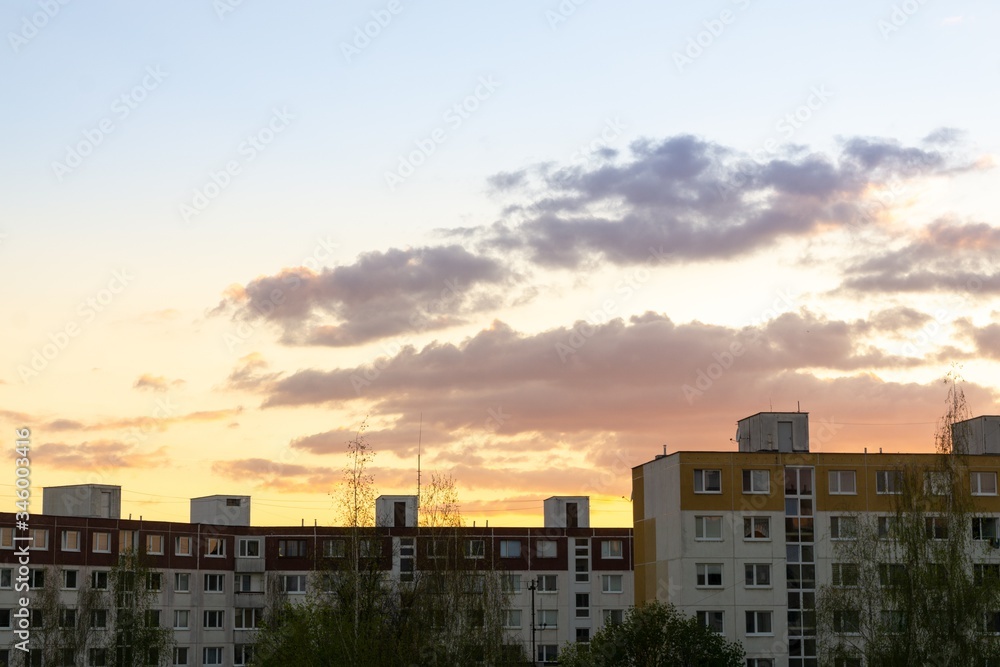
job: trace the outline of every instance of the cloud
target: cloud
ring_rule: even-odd
[[[172,386],[178,386],[183,385],[186,381],[178,379],[171,381],[162,376],[156,376],[148,374],[142,374],[136,381],[133,387],[142,390],[149,390],[157,392],[165,392]]]
[[[441,329],[465,323],[467,316],[496,308],[509,302],[507,292],[518,278],[501,260],[472,253],[458,245],[367,252],[361,255],[354,264],[324,269],[318,273],[305,268],[287,268],[275,275],[256,278],[245,286],[231,289],[214,312],[231,310],[235,319],[270,322],[281,326],[283,343],[301,345],[352,346],[400,334]]]
[[[233,389],[255,391],[259,391],[282,375],[277,372],[272,373],[264,372],[271,366],[260,353],[254,352],[240,358],[236,366],[227,379],[227,385]]]
[[[79,471],[130,468],[151,468],[162,467],[169,464],[167,448],[162,447],[150,452],[140,450],[136,445],[130,444],[115,440],[99,440],[97,441],[86,441],[79,444],[47,443],[34,447],[33,456],[38,460],[43,460],[48,468]]]
[[[785,314],[768,323],[762,330],[736,329],[696,322],[677,325],[665,316],[651,312],[624,323],[620,318],[598,326],[582,322],[533,335],[524,335],[499,322],[461,344],[433,343],[418,351],[410,346],[381,364],[376,374],[364,366],[327,371],[303,370],[273,383],[266,406],[313,404],[361,398],[389,399],[401,393],[430,392],[450,401],[478,393],[497,394],[507,387],[528,396],[540,387],[559,387],[560,392],[595,394],[595,389],[632,391],[674,384],[676,391],[703,366],[738,342],[746,352],[739,365],[757,372],[772,372],[788,368],[823,368],[846,370],[911,366],[915,361],[860,347],[852,340],[853,333],[867,328],[867,324],[828,320],[804,311]]]
[[[596,259],[619,264],[657,261],[665,255],[672,262],[726,259],[749,254],[786,237],[810,236],[829,226],[844,227],[853,224],[871,189],[895,180],[948,173],[972,167],[943,152],[941,142],[948,133],[939,131],[937,148],[906,147],[893,140],[858,137],[845,139],[836,157],[791,148],[762,162],[736,150],[689,135],[674,136],[661,141],[643,140],[632,143],[630,157],[622,163],[554,168],[544,164],[532,173],[498,174],[490,182],[503,190],[521,190],[531,203],[506,209],[527,216],[527,221],[483,228],[484,246],[499,249],[518,248],[543,267],[576,268]]]
[[[129,417],[106,419],[100,419],[89,422],[65,419],[58,419],[45,423],[48,429],[58,431],[83,431],[87,432],[104,431],[138,430],[144,433],[155,431],[162,432],[175,425],[187,423],[203,423],[228,419],[242,413],[243,407],[236,408],[200,411],[176,415]]]
[[[915,234],[905,237],[902,244],[880,243],[865,256],[847,265],[844,270],[845,279],[838,291],[858,293],[883,292],[953,292],[965,299],[1000,293],[1000,228],[984,223],[963,223],[942,219],[933,222]]]
[[[262,488],[270,488],[289,493],[329,493],[341,478],[341,471],[325,467],[279,463],[259,458],[249,458],[237,460],[215,462],[212,466],[213,473],[218,475]]]
[[[423,442],[425,447],[429,445],[439,448],[455,441],[453,435],[445,431],[431,428],[424,429],[418,425],[397,424],[387,428],[366,430],[363,435],[369,443],[377,444],[378,451],[389,451],[401,457],[415,458],[418,451],[418,444]],[[347,429],[336,429],[294,439],[288,444],[294,449],[320,455],[343,455],[347,450],[347,443],[357,437],[358,431]]]

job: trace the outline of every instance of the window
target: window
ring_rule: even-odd
[[[623,544],[622,540],[606,540],[601,543],[602,559],[619,559],[623,558]]]
[[[769,517],[744,517],[744,540],[770,540]]]
[[[95,609],[91,611],[91,628],[103,629],[108,627],[108,610],[104,609]]]
[[[263,618],[263,609],[259,608],[238,608],[235,610],[234,627],[238,629],[252,629],[258,627]]]
[[[280,578],[281,587],[281,591],[287,593],[306,593],[306,575],[285,575]]]
[[[624,609],[604,609],[602,612],[603,623],[606,625],[616,623],[621,624],[624,620]]]
[[[5,549],[14,549],[14,528],[10,527],[0,528],[0,548]]]
[[[696,469],[694,472],[694,489],[695,493],[721,493],[721,470],[717,469],[709,470],[704,470]]]
[[[503,589],[508,592],[516,593],[521,591],[521,574],[505,574],[503,581]]]
[[[771,566],[767,563],[745,563],[745,587],[771,587]]]
[[[861,622],[860,612],[853,610],[842,610],[840,611],[835,611],[833,615],[833,628],[834,632],[842,634],[859,634]]]
[[[972,495],[982,495],[993,496],[997,495],[997,472],[971,472],[970,486]]]
[[[71,551],[76,552],[80,551],[80,531],[74,530],[62,530],[61,545],[62,551]]]
[[[91,648],[88,653],[89,661],[87,664],[93,667],[106,667],[108,664],[107,649],[103,648]]]
[[[832,563],[832,585],[840,587],[857,587],[859,580],[859,568],[857,563]]]
[[[557,575],[553,574],[547,575],[539,575],[537,578],[537,588],[538,592],[555,592],[558,590],[557,583]]]
[[[554,609],[547,609],[543,610],[538,610],[538,625],[543,629],[552,629],[558,627],[558,610]]]
[[[575,557],[573,562],[575,581],[578,583],[589,583],[590,579],[590,540],[587,538],[576,538],[572,540],[573,548],[573,552]]]
[[[576,637],[575,638],[576,642],[581,643],[588,643],[590,640],[590,632],[589,628],[576,628],[575,633]]]
[[[852,516],[832,516],[830,519],[830,532],[832,540],[848,540],[855,539],[857,535],[857,518]]]
[[[159,534],[148,534],[146,537],[146,550],[148,554],[155,555],[162,555],[164,552],[164,536]]]
[[[557,544],[555,541],[545,540],[538,540],[536,543],[536,556],[539,558],[555,558],[557,555]]]
[[[323,552],[323,556],[327,558],[342,558],[346,557],[346,540],[341,538],[325,539],[322,544]]]
[[[147,627],[158,627],[160,624],[160,618],[161,610],[157,609],[151,609],[145,611],[145,623]]]
[[[62,572],[63,577],[62,586],[65,589],[78,589],[78,571],[74,569],[67,569]]]
[[[173,650],[173,666],[185,666],[189,664],[188,659],[189,661],[188,655],[189,651],[188,647],[175,647]]]
[[[772,611],[746,611],[746,635],[768,635],[772,634]]]
[[[896,517],[892,516],[879,516],[877,522],[878,539],[894,539],[896,532]]]
[[[465,558],[472,559],[483,559],[485,555],[485,540],[480,539],[465,540]]]
[[[0,628],[5,629],[11,629],[11,609],[0,609]]]
[[[35,628],[44,626],[44,616],[42,610],[36,609],[31,609],[30,612],[30,626]]]
[[[174,573],[174,588],[175,592],[190,592],[190,573]]]
[[[623,577],[620,575],[602,575],[601,579],[602,581],[602,592],[607,593],[623,593]]]
[[[297,558],[306,557],[306,540],[302,539],[287,539],[278,541],[278,557]]]
[[[430,539],[427,544],[427,554],[430,559],[441,559],[447,557],[448,545],[446,540],[437,538],[439,539]]]
[[[521,555],[521,540],[500,540],[500,558],[519,558]]]
[[[111,549],[110,544],[110,533],[106,532],[94,532],[92,535],[92,551],[96,553],[110,553]]]
[[[45,570],[41,569],[31,569],[29,573],[29,588],[43,588],[45,581]]]
[[[863,663],[861,657],[855,657],[853,658],[836,658],[834,661],[834,667],[863,667]]]
[[[204,574],[204,592],[224,592],[224,584],[225,574]]]
[[[882,610],[880,615],[882,623],[889,633],[899,633],[905,630],[906,626],[906,617],[904,612],[897,610]]]
[[[48,529],[30,529],[29,534],[31,539],[29,548],[32,550],[48,550]]]
[[[253,646],[248,644],[234,644],[234,665],[241,666],[251,663],[253,658]]]
[[[205,647],[203,650],[203,665],[223,665],[223,647]]]
[[[63,608],[59,610],[59,619],[58,624],[60,628],[72,628],[76,626],[77,610],[72,608]]]
[[[520,628],[522,624],[522,611],[519,609],[508,609],[504,611],[504,627],[509,628]]]
[[[852,470],[848,471],[829,471],[829,493],[835,495],[856,495],[856,472]]]
[[[947,473],[940,471],[928,471],[924,473],[924,492],[927,495],[944,496],[950,495],[950,482]]]
[[[895,563],[879,563],[879,580],[881,586],[892,587],[903,585],[907,579],[906,565]]]
[[[119,530],[119,552],[123,553],[130,550],[135,550],[137,547],[137,541],[138,535],[136,531],[132,530]]]
[[[903,476],[901,471],[897,470],[891,470],[887,471],[876,471],[876,490],[877,494],[898,494],[902,492]]]
[[[108,590],[108,571],[92,571],[91,576],[92,577],[91,584],[91,588],[98,590]]]
[[[746,663],[747,667],[774,667],[774,663],[773,659],[767,658],[748,658]]]
[[[695,531],[697,540],[722,540],[722,516],[695,516]]]
[[[206,629],[224,629],[224,610],[204,610],[203,627]]]
[[[575,596],[575,618],[590,618],[590,596],[586,593],[577,593]]]
[[[948,538],[948,526],[947,517],[935,516],[925,518],[926,537],[929,539],[940,540],[944,540]]]
[[[697,611],[696,615],[698,622],[709,629],[721,634],[724,633],[724,611]]]
[[[382,556],[383,542],[380,538],[364,538],[360,540],[359,547],[359,556],[362,558],[378,558]]]
[[[162,590],[162,573],[156,572],[148,572],[146,580],[146,589],[150,591],[158,591]]]
[[[8,589],[12,588],[13,583],[12,578],[13,574],[13,570],[10,568],[4,568],[0,570],[0,589]]]
[[[993,517],[974,517],[972,520],[972,531],[973,539],[978,540],[986,540],[998,538],[997,527],[997,518]]]
[[[696,566],[696,585],[699,587],[722,587],[722,563],[698,563]]]
[[[1000,634],[1000,612],[984,613],[984,631],[991,634]]]
[[[224,557],[226,553],[226,543],[224,538],[220,538],[208,537],[206,543],[206,550],[205,555],[208,557]]]
[[[1000,579],[1000,564],[974,564],[974,581],[977,586],[991,581],[994,583]]]
[[[240,593],[263,592],[263,582],[262,577],[248,574],[239,574],[234,576],[234,588],[235,592]]]
[[[174,629],[185,630],[190,628],[190,610],[174,610],[174,618],[173,625]]]
[[[766,494],[770,492],[769,470],[742,470],[743,494]]]
[[[189,556],[193,555],[193,541],[191,537],[185,536],[175,537],[175,555],[180,556]]]
[[[558,645],[552,644],[551,645],[545,644],[541,644],[537,646],[537,658],[539,662],[548,663],[556,663],[558,659]]]

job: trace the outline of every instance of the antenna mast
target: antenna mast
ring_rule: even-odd
[[[421,455],[422,433],[422,411],[420,414],[420,418],[418,434],[418,454],[417,477],[417,508],[419,512],[420,499],[421,477]]]

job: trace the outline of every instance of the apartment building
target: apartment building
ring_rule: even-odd
[[[164,522],[120,517],[121,489],[117,486],[81,485],[43,489],[43,514],[30,516],[29,532],[15,531],[15,514],[0,512],[0,666],[14,658],[17,599],[25,594],[14,591],[19,567],[15,537],[30,537],[29,594],[38,592],[48,578],[58,581],[62,603],[72,610],[84,581],[98,589],[108,588],[108,574],[123,550],[136,549],[144,552],[148,565],[158,571],[155,616],[174,633],[173,665],[206,666],[237,666],[249,663],[256,628],[264,613],[268,581],[274,581],[290,600],[304,600],[315,580],[309,574],[322,565],[347,561],[349,531],[343,527],[303,526],[262,527],[250,525],[251,498],[247,496],[213,496],[191,499],[191,523]],[[606,621],[620,620],[633,601],[631,528],[590,528],[588,496],[558,496],[543,501],[544,527],[465,527],[457,530],[463,557],[471,569],[487,567],[502,570],[513,596],[506,614],[510,642],[521,642],[542,664],[555,662],[563,643],[588,640]],[[419,525],[416,496],[380,496],[376,502],[377,526],[371,539],[362,543],[362,556],[374,560],[387,576],[404,583],[422,569],[434,567],[435,538]],[[88,652],[87,665],[107,664],[100,649]],[[41,664],[37,649],[29,657],[29,665]]]
[[[886,518],[892,511],[902,469],[934,469],[937,454],[906,454],[810,452],[807,412],[766,412],[739,420],[737,430],[738,452],[681,452],[660,456],[633,469],[633,493],[636,601],[667,600],[746,648],[748,667],[817,667],[815,607],[817,588],[832,582],[836,565],[834,554],[844,520],[868,513]],[[1000,515],[997,474],[1000,469],[1000,416],[981,416],[958,424],[964,433],[963,446],[969,473],[968,487],[957,491],[972,495],[979,523],[973,539],[999,544],[997,526]],[[1000,563],[999,550],[983,549],[983,559]]]

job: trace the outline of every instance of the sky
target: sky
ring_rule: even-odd
[[[181,3],[12,0],[0,6],[3,149],[0,153],[0,272],[7,315],[0,361],[0,418],[7,426],[12,467],[0,486],[14,504],[14,429],[31,429],[31,480],[37,512],[44,486],[94,482],[123,486],[123,515],[186,522],[190,498],[214,494],[251,495],[253,524],[335,523],[348,442],[364,428],[379,494],[415,494],[419,451],[423,481],[440,474],[454,478],[468,524],[540,525],[544,497],[589,494],[593,526],[631,526],[631,468],[666,450],[734,450],[735,421],[761,411],[809,411],[813,451],[930,451],[947,392],[945,374],[959,372],[972,414],[1000,414],[1000,228],[996,174],[999,59],[994,40],[1000,8],[993,2],[715,0],[703,3],[586,0],[477,2],[201,0]]]

